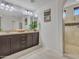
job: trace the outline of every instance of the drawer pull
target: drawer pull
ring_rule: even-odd
[[[22,38],[22,40],[25,40],[25,38]]]

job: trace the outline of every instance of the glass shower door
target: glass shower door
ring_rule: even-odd
[[[79,23],[68,23],[70,24],[65,24],[65,54],[71,55],[74,56],[72,55],[76,56],[79,56]]]

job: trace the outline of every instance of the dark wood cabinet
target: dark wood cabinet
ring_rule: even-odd
[[[6,56],[10,54],[10,39],[12,39],[8,36],[0,36],[0,57]]]
[[[22,49],[26,49],[27,47],[27,34],[22,34],[24,35],[20,35],[20,48]]]
[[[0,36],[0,57],[2,57],[15,53],[20,51],[34,46],[39,44],[39,32],[34,32],[36,33],[30,33],[22,34],[18,34],[10,35]]]
[[[39,39],[39,33],[34,33],[32,34],[33,36],[32,37],[33,41],[33,45],[38,45],[39,43],[38,37]]]
[[[20,42],[19,44],[20,40],[19,35],[12,35],[10,41],[10,46],[11,54],[19,51],[20,49]]]
[[[28,34],[27,37],[27,48],[34,46],[33,45],[33,43],[32,34]]]

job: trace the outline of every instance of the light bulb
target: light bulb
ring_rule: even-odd
[[[30,11],[27,12],[29,16],[30,12]]]
[[[5,6],[5,4],[3,3],[0,4],[1,6]]]
[[[29,12],[25,11],[26,14]]]
[[[13,5],[11,8],[12,9],[14,9]]]
[[[7,4],[5,10],[9,10],[10,6],[9,8],[9,4],[8,6]]]
[[[0,9],[4,9],[5,5],[6,4],[2,3],[0,5]]]
[[[35,17],[38,17],[37,13],[36,15],[35,13]]]
[[[29,14],[32,15],[34,13],[30,12]]]
[[[28,15],[32,16],[30,15],[34,14],[30,11],[28,11]]]
[[[12,6],[11,6],[9,11],[13,11],[15,8]]]
[[[9,8],[9,5],[6,5],[6,8]]]

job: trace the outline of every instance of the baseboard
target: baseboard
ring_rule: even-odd
[[[54,54],[58,56],[64,57],[64,56],[63,52],[59,52],[59,51],[54,49],[46,48],[46,49],[50,51],[51,54]]]

